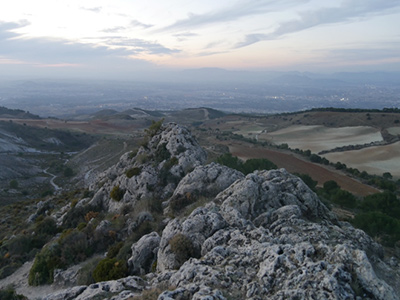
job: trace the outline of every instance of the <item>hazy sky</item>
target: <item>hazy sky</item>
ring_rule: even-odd
[[[384,71],[400,71],[400,0],[258,0],[201,0],[196,1],[182,0],[35,0],[0,1],[0,76],[95,76],[100,74],[112,77],[117,75],[151,71],[160,71],[166,68],[180,69],[214,67],[238,70],[291,70],[324,72],[377,70]]]

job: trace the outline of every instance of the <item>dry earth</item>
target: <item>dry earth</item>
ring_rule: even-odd
[[[379,190],[364,184],[339,172],[339,171],[326,167],[308,162],[303,160],[299,157],[291,153],[284,153],[256,146],[251,146],[238,142],[225,142],[233,155],[245,160],[252,158],[266,158],[275,163],[279,168],[284,168],[290,172],[296,172],[310,175],[315,180],[317,180],[320,187],[325,182],[331,180],[335,181],[344,189],[356,195],[365,196],[379,192]]]
[[[264,134],[260,134],[259,139],[269,141],[279,145],[279,144],[286,143],[293,149],[297,148],[305,150],[310,149],[313,153],[317,153],[321,151],[349,145],[359,145],[379,141],[383,141],[382,135],[378,129],[372,127],[362,126],[350,127],[330,128],[318,125],[309,126],[301,125],[296,126],[292,126],[273,132]]]

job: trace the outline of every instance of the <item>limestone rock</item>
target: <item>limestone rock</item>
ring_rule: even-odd
[[[171,123],[164,126],[162,131],[152,137],[147,143],[146,147],[142,146],[133,157],[129,152],[121,156],[120,160],[116,165],[99,175],[97,182],[102,183],[101,189],[94,185],[89,188],[97,191],[89,204],[103,206],[106,210],[116,212],[121,210],[124,205],[129,205],[133,209],[137,201],[159,197],[166,199],[171,196],[175,189],[177,184],[187,173],[191,171],[197,166],[204,164],[207,155],[187,129],[176,124]],[[111,192],[117,186],[121,192],[121,199],[118,201],[112,200],[110,196]]]
[[[132,275],[142,275],[146,274],[150,272],[153,264],[156,260],[158,248],[160,243],[160,236],[156,232],[152,232],[152,233],[145,235],[136,243],[132,245],[132,255],[128,262],[129,270]]]

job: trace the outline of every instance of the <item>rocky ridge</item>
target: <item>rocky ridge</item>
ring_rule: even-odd
[[[157,197],[163,201],[165,229],[147,234],[132,245],[132,256],[127,262],[131,276],[117,280],[96,283],[88,286],[77,286],[67,287],[41,299],[127,299],[151,292],[160,300],[181,299],[378,299],[399,299],[400,287],[400,273],[397,261],[389,263],[384,259],[382,247],[362,231],[352,227],[349,223],[338,221],[314,193],[297,177],[284,170],[258,171],[245,176],[239,172],[214,163],[206,165],[206,153],[200,147],[187,129],[175,124],[168,124],[150,138],[148,142],[135,153],[128,153],[122,156],[119,163],[101,175],[91,189],[96,192],[92,198],[82,199],[76,206],[101,206],[104,211],[117,213],[138,208],[140,202]],[[153,218],[151,211],[143,211],[126,226],[132,232],[143,219]],[[187,215],[179,213],[180,209],[197,202],[202,204]],[[69,207],[64,207],[63,213],[53,214],[61,225]],[[112,199],[110,195],[116,186],[121,191],[119,200]],[[107,227],[106,221],[102,221],[97,227]]]

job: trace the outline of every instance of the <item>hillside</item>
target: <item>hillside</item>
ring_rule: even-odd
[[[85,193],[76,193],[73,197],[51,198],[37,206],[37,211],[29,217],[27,233],[4,239],[0,248],[2,259],[17,259],[18,251],[13,245],[16,238],[34,239],[40,237],[44,247],[36,248],[38,253],[29,273],[29,278],[16,276],[13,280],[0,280],[0,286],[13,283],[17,292],[33,299],[264,299],[399,299],[399,285],[400,276],[397,259],[385,256],[384,248],[361,230],[353,228],[349,223],[340,221],[302,180],[283,169],[256,171],[247,175],[216,163],[207,164],[207,154],[187,128],[172,123],[165,125],[154,121],[147,130],[145,139],[137,150],[125,153],[116,164],[98,176]],[[28,283],[33,286],[54,283],[50,288],[28,287]]]

